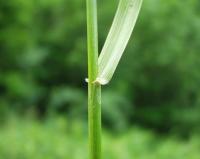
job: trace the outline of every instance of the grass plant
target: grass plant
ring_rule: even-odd
[[[87,27],[88,49],[88,80],[87,78],[88,86],[88,116],[89,138],[89,151],[90,159],[101,159],[101,85],[107,84],[111,79],[115,71],[124,51],[129,40],[134,27],[142,4],[142,0],[120,0],[118,8],[112,25],[102,50],[98,58],[98,31],[97,8],[97,0],[86,0],[87,8]]]

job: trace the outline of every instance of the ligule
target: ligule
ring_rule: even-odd
[[[95,81],[93,82],[103,85],[107,84],[111,79],[115,71],[123,53],[127,45],[130,38],[136,22],[142,4],[142,0],[120,0],[117,11],[110,30],[98,60],[98,75]]]

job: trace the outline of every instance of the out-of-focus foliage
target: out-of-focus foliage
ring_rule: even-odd
[[[2,131],[0,133],[0,150],[1,158],[8,159],[56,159],[88,159],[87,146],[87,134],[85,130],[87,128],[80,125],[80,122],[74,122],[72,123],[68,122],[63,118],[55,118],[52,120],[47,120],[42,124],[37,121],[27,120],[23,120],[14,118],[9,121]],[[192,135],[189,139],[182,141],[177,138],[172,136],[169,138],[158,137],[154,135],[150,132],[142,130],[138,128],[134,128],[120,136],[116,136],[112,134],[108,133],[104,133],[103,138],[103,159],[129,159],[133,158],[142,159],[158,159],[199,159],[200,152],[199,151],[200,144],[200,140],[198,135]]]
[[[200,115],[200,74],[199,70],[200,66],[200,47],[199,43],[200,39],[200,4],[199,0],[167,0],[150,0],[144,2],[139,20],[136,26],[133,36],[119,66],[113,80],[109,86],[104,87],[103,94],[103,120],[105,126],[119,130],[136,123],[160,130],[177,130],[182,133],[186,133],[195,130],[199,129]],[[0,120],[6,119],[7,114],[17,111],[20,115],[33,110],[41,117],[51,116],[57,113],[66,113],[68,117],[86,119],[87,101],[86,95],[87,85],[83,80],[87,75],[86,32],[85,1],[77,0],[9,0],[0,2]],[[101,0],[99,4],[99,44],[101,49],[112,21],[113,16],[117,6],[117,1],[113,0]]]

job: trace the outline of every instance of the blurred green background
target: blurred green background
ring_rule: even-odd
[[[85,1],[79,0],[0,0],[0,159],[87,159],[87,84],[83,81],[87,75],[86,20],[86,10]],[[111,83],[103,88],[102,104],[103,126],[103,159],[200,159],[200,53],[200,0],[149,0],[144,2],[139,19],[129,44]],[[99,29],[99,48],[101,48],[111,25],[112,20],[118,4],[118,0],[98,0]]]

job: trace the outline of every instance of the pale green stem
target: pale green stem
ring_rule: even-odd
[[[101,87],[99,84],[92,82],[96,79],[98,72],[98,38],[97,17],[97,4],[96,0],[86,0],[87,4],[87,27],[88,47],[88,120],[89,126],[88,124],[89,130],[89,153],[90,159],[101,159]]]

